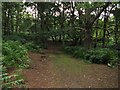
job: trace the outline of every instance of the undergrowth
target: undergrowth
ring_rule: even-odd
[[[8,40],[7,41],[3,40],[2,45],[2,56],[0,57],[2,61],[1,60],[2,64],[0,66],[0,70],[2,73],[0,76],[1,77],[3,77],[0,80],[0,81],[4,82],[2,84],[2,89],[4,90],[8,90],[8,88],[19,88],[24,87],[24,81],[23,77],[20,77],[22,76],[16,73],[13,74],[12,72],[11,75],[9,71],[8,73],[8,69],[14,68],[15,69],[21,69],[29,67],[29,65],[28,65],[30,60],[27,54],[28,50],[26,48],[20,41],[16,41]]]
[[[88,61],[89,62],[99,64],[107,64],[107,65],[112,67],[117,66],[118,66],[118,65],[120,62],[118,56],[118,52],[115,50],[114,50],[107,48],[96,48],[88,50],[85,49],[85,48],[78,46],[66,46],[65,48],[64,46],[64,51],[69,54],[73,56],[74,57],[83,59]]]

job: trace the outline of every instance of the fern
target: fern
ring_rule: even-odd
[[[11,88],[21,86],[24,84],[24,80],[20,77],[20,75],[15,74],[11,75],[10,76],[7,72],[6,74],[6,68],[4,66],[2,69],[2,65],[1,64],[0,69],[1,71],[3,69],[2,74],[1,76],[0,74],[0,77],[2,77],[0,80],[2,83],[3,81],[2,87],[3,89],[7,88]]]

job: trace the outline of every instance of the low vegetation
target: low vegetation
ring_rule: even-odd
[[[9,68],[10,66],[10,68],[13,67],[18,68],[22,68],[27,67],[29,60],[28,56],[27,55],[27,49],[21,44],[22,43],[18,41],[14,41],[8,40],[10,41],[3,41],[3,48],[2,46],[3,50],[2,53],[3,51],[3,57],[2,55],[3,59],[3,65]]]
[[[7,71],[7,70],[5,66],[3,67],[4,66],[0,66],[0,70],[2,73],[2,77],[0,81],[3,82],[2,89],[5,90],[8,88],[13,88],[13,87],[15,88],[18,87],[16,88],[20,87],[24,87],[24,79],[20,76],[22,75],[16,74],[14,74],[10,75]],[[1,76],[0,75],[0,77],[1,77]]]
[[[29,51],[36,52],[40,53],[43,47],[41,46],[43,45],[38,45],[33,42],[27,42],[29,43],[25,43],[24,45]]]
[[[92,63],[101,64],[108,64],[110,66],[117,66],[120,62],[118,58],[118,52],[114,50],[106,48],[99,48],[95,49],[94,47],[94,49],[86,50],[85,48],[77,46],[66,46],[64,49],[65,52],[77,58],[85,59],[86,60]]]
[[[2,53],[3,51],[2,55],[3,54],[1,58],[3,59],[1,59],[2,61],[2,65],[0,66],[0,70],[2,70],[2,77],[1,81],[3,81],[3,86],[2,84],[3,89],[8,88],[19,87],[23,87],[24,85],[23,86],[24,81],[22,77],[20,77],[22,76],[16,73],[14,74],[9,74],[11,73],[7,71],[10,69],[21,69],[29,67],[29,65],[28,65],[30,60],[27,54],[27,50],[25,46],[23,46],[21,42],[17,41],[7,40],[9,41],[3,41],[2,46],[3,44],[2,49],[3,49]]]

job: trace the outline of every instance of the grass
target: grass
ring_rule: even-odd
[[[84,72],[88,71],[88,69],[90,65],[91,64],[86,63],[82,60],[80,60],[76,59],[71,56],[67,55],[63,53],[59,53],[61,54],[52,54],[50,55],[53,61],[54,66],[58,68],[56,69],[61,69],[59,70],[65,69],[63,70],[67,71],[71,73],[75,73]]]
[[[114,84],[116,84],[116,77],[115,79],[113,78],[116,72],[112,69],[108,67],[103,65],[93,64],[87,63],[83,61],[85,60],[79,59],[73,58],[73,57],[62,52],[55,54],[49,54],[50,56],[50,60],[52,60],[53,68],[56,75],[55,77],[57,78],[56,81],[56,82],[60,84],[60,85],[57,86],[63,86],[68,87],[64,85],[67,85],[71,87],[89,87],[87,86],[94,87],[113,87],[118,86]],[[110,71],[111,72],[115,72],[111,74],[113,75],[111,76],[109,76]]]

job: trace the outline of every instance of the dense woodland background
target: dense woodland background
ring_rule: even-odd
[[[120,54],[120,2],[65,2],[59,2],[55,1],[57,2],[6,2],[2,3],[2,21],[3,43],[3,63],[4,67],[10,68],[11,66],[13,67],[22,68],[28,66],[28,62],[27,49],[30,50],[34,51],[41,52],[42,49],[47,49],[49,45],[52,45],[53,43],[59,47],[68,54],[72,55],[73,57],[80,58],[87,60],[93,63],[101,64],[106,64],[109,66],[118,66],[120,62],[120,58],[119,60]],[[7,87],[6,85],[4,86]]]
[[[119,31],[120,23],[120,17],[119,19],[120,13],[120,7],[118,2],[113,3],[111,2],[103,3],[105,2],[58,2],[52,3],[53,2],[48,2],[20,3],[13,3],[9,2],[11,3],[3,3],[3,34],[6,35],[10,35],[16,33],[23,33],[29,35],[37,35],[39,40],[41,38],[43,42],[46,42],[46,40],[60,41],[64,44],[68,41],[72,42],[73,45],[81,45],[87,48],[98,47],[106,47],[110,45],[114,45],[118,46],[120,42],[119,39],[120,29]],[[28,8],[32,9],[31,13],[29,12]]]

